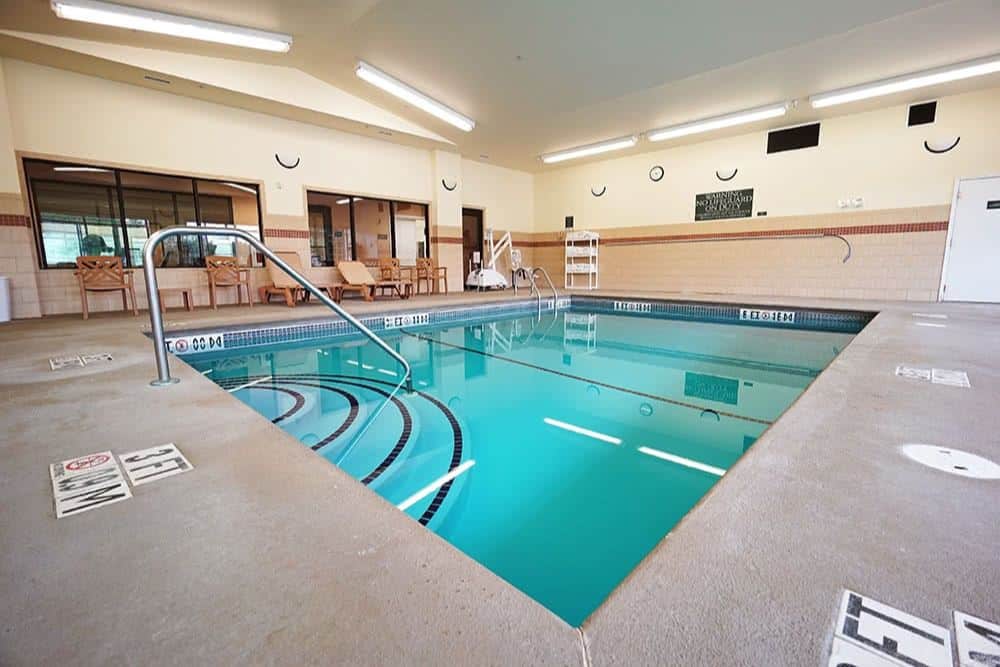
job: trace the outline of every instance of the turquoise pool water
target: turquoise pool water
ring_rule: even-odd
[[[591,313],[577,309],[443,327],[404,328],[382,336],[413,365],[414,394],[399,393],[355,443],[349,444],[399,379],[398,368],[387,354],[362,339],[289,343],[188,358],[188,362],[250,406],[433,531],[573,625],[579,625],[724,474],[852,338],[852,334],[755,327]]]

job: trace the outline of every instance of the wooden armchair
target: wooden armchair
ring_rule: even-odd
[[[121,257],[117,256],[78,256],[76,260],[76,269],[74,273],[79,284],[82,306],[83,319],[89,319],[89,312],[87,292],[92,291],[102,292],[111,291],[121,291],[123,310],[129,310],[127,295],[131,296],[132,314],[137,316],[137,308],[132,269],[125,269]]]
[[[448,291],[447,267],[439,267],[432,258],[417,258],[416,263],[416,292],[420,293],[420,286],[422,282],[426,282],[429,293],[438,293],[441,281],[444,283],[444,292]]]
[[[252,307],[252,298],[250,284],[250,270],[240,266],[237,257],[211,255],[206,257],[206,270],[208,277],[210,302],[213,309],[217,309],[217,301],[216,288],[221,287],[236,287],[238,305],[242,305],[242,296],[241,287],[246,291],[248,306]]]

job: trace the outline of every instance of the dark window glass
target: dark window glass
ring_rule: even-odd
[[[307,196],[309,208],[308,214],[310,237],[310,261],[313,266],[335,266],[337,262],[353,258],[353,242],[350,197],[343,195],[309,192]]]
[[[132,265],[137,267],[142,265],[142,248],[149,235],[161,229],[179,225],[196,225],[192,179],[135,172],[122,171],[120,175]],[[157,267],[195,267],[204,265],[198,236],[182,236],[167,239],[157,247],[154,257]]]
[[[210,227],[236,228],[246,232],[260,240],[257,187],[239,183],[198,180],[197,184],[200,220],[199,225]],[[205,255],[220,255],[237,257],[243,266],[260,265],[260,259],[248,244],[227,236],[210,236],[202,238]]]
[[[768,154],[818,146],[820,131],[820,122],[791,128],[768,132],[767,149]]]
[[[257,186],[188,178],[81,165],[71,165],[38,160],[25,160],[24,165],[39,230],[38,239],[43,266],[47,268],[72,267],[78,255],[121,255],[128,266],[141,267],[144,242],[157,230],[174,226],[211,226],[242,229],[260,239],[260,218]],[[241,257],[243,265],[260,265],[260,258],[244,243],[235,242],[231,237],[185,236],[169,238],[158,246],[155,254],[157,265],[163,267],[202,267],[206,255],[217,254]]]
[[[415,265],[416,259],[429,256],[429,237],[428,206],[423,204],[309,191],[308,196],[311,262],[313,266],[332,266],[341,260],[355,258],[371,267],[378,266],[379,259],[397,257],[403,267]]]
[[[124,255],[124,240],[120,229],[118,208],[114,185],[114,173],[108,170],[77,171],[75,167],[48,163],[26,165],[26,174],[32,184],[33,202],[39,225],[41,250],[43,265],[54,267],[73,267],[79,255]]]

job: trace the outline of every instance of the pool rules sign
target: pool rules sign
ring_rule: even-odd
[[[751,217],[753,205],[753,188],[697,194],[695,202],[695,221],[704,221]]]

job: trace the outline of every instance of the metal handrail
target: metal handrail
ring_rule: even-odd
[[[541,272],[545,278],[553,294],[553,310],[558,309],[558,293],[546,270],[542,267],[534,267],[531,272],[531,282],[534,287],[536,273]],[[541,294],[539,289],[538,291],[536,285],[536,293],[539,319],[541,312]]]
[[[144,272],[157,368],[158,378],[150,383],[154,386],[164,386],[177,383],[178,379],[170,376],[157,281],[153,255],[154,248],[166,238],[182,235],[207,236],[226,236],[242,239],[282,269],[305,289],[393,358],[404,370],[403,377],[390,395],[394,395],[404,384],[408,393],[413,392],[411,367],[404,357],[394,350],[383,340],[282,259],[255,237],[242,230],[218,228],[199,228],[175,226],[157,231],[148,238],[143,248]],[[376,417],[385,403],[371,416]]]

